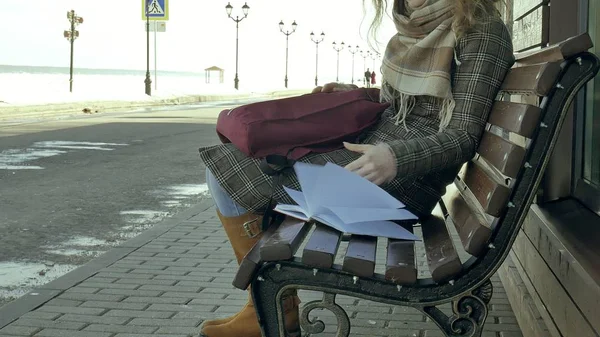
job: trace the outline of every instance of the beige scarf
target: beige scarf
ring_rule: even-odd
[[[456,44],[456,36],[452,29],[453,15],[453,0],[426,0],[421,7],[409,10],[407,15],[398,13],[398,1],[395,1],[393,19],[398,32],[389,42],[387,46],[381,69],[383,77],[381,95],[383,100],[392,102],[397,111],[396,124],[403,123],[406,127],[405,120],[408,113],[414,108],[416,96],[422,95],[435,97],[441,99],[440,121],[440,130],[445,129],[451,118],[455,105],[451,89],[451,66],[454,56],[454,48]]]

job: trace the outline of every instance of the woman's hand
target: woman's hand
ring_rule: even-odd
[[[345,148],[351,151],[364,154],[361,157],[347,165],[345,168],[363,177],[377,185],[390,182],[396,177],[397,173],[396,159],[394,154],[389,145],[385,143],[381,143],[377,145],[363,144],[353,144],[344,142]]]
[[[358,88],[359,87],[353,84],[345,84],[333,82],[330,83],[328,83],[323,86],[318,86],[314,89],[313,89],[311,93],[328,93],[342,91],[348,91],[353,90]]]

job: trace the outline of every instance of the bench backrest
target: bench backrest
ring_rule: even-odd
[[[495,270],[505,257],[513,242],[536,192],[542,174],[548,161],[567,109],[566,102],[570,103],[579,89],[586,81],[567,78],[567,65],[597,67],[595,56],[585,64],[583,58],[587,57],[583,53],[593,46],[589,34],[583,34],[542,50],[515,55],[516,63],[504,79],[499,97],[490,113],[487,126],[474,158],[464,166],[455,181],[456,189],[444,196],[443,203],[466,251],[474,257],[466,266],[461,264],[455,251],[445,253],[457,261],[449,267],[447,261],[442,275],[433,275],[436,282],[450,278],[483,259],[496,259],[495,263],[487,263],[491,270]],[[423,229],[426,246],[428,230],[423,224]],[[590,76],[594,76],[598,69],[590,69]],[[449,235],[445,244],[451,246]],[[534,104],[521,103],[526,101]]]

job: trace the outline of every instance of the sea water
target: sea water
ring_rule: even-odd
[[[90,100],[143,100],[149,98],[145,93],[145,84],[146,72],[142,70],[96,69],[74,69],[73,80],[73,92],[69,93],[69,67],[14,66],[0,65],[0,107],[10,105],[21,105],[70,102]],[[151,71],[152,89],[152,95],[156,97],[166,97],[190,95],[228,94],[250,92],[264,92],[285,89],[282,83],[276,83],[272,81],[248,81],[240,83],[239,90],[235,90],[231,74],[225,74],[223,84],[220,81],[218,72],[211,72],[209,77],[203,72],[186,72],[164,71],[159,70],[156,75]],[[308,82],[288,89],[297,89],[312,87]]]

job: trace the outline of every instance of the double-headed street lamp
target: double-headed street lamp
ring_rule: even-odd
[[[372,52],[370,55],[370,56],[373,61],[373,71],[375,71],[376,67],[376,60],[380,58],[380,54],[375,52]]]
[[[291,31],[287,30],[284,30],[284,25],[283,21],[280,21],[279,26],[280,30],[286,37],[286,55],[285,76],[285,80],[284,78],[285,88],[289,87],[288,86],[288,54],[289,36],[296,31],[297,27],[297,24],[294,20],[293,22],[291,26],[292,26],[292,30]]]
[[[70,77],[69,82],[70,92],[72,92],[73,84],[73,64],[74,46],[74,42],[79,36],[79,31],[76,30],[75,27],[83,22],[83,18],[75,15],[74,9],[67,12],[67,17],[70,22],[70,30],[64,30],[64,36],[70,43]]]
[[[351,45],[348,50],[349,50],[352,55],[352,84],[354,84],[354,80],[355,62],[355,54],[360,51],[360,49],[358,45],[353,48]]]
[[[229,2],[226,6],[226,10],[228,17],[232,19],[236,24],[236,71],[235,75],[234,84],[236,91],[239,87],[238,68],[238,62],[239,40],[239,23],[248,16],[249,7],[246,2],[242,8],[244,16],[241,18],[238,16],[232,17],[231,15],[233,8]]]
[[[337,65],[336,82],[339,82],[339,65],[340,51],[344,49],[345,43],[342,41],[338,46],[335,41],[331,44],[333,45],[333,49],[337,52]]]
[[[325,36],[325,33],[323,32],[321,33],[319,38],[316,38],[314,32],[311,32],[310,35],[311,40],[316,44],[316,69],[315,82],[315,86],[318,86],[318,49],[319,43],[320,43],[324,40]]]

